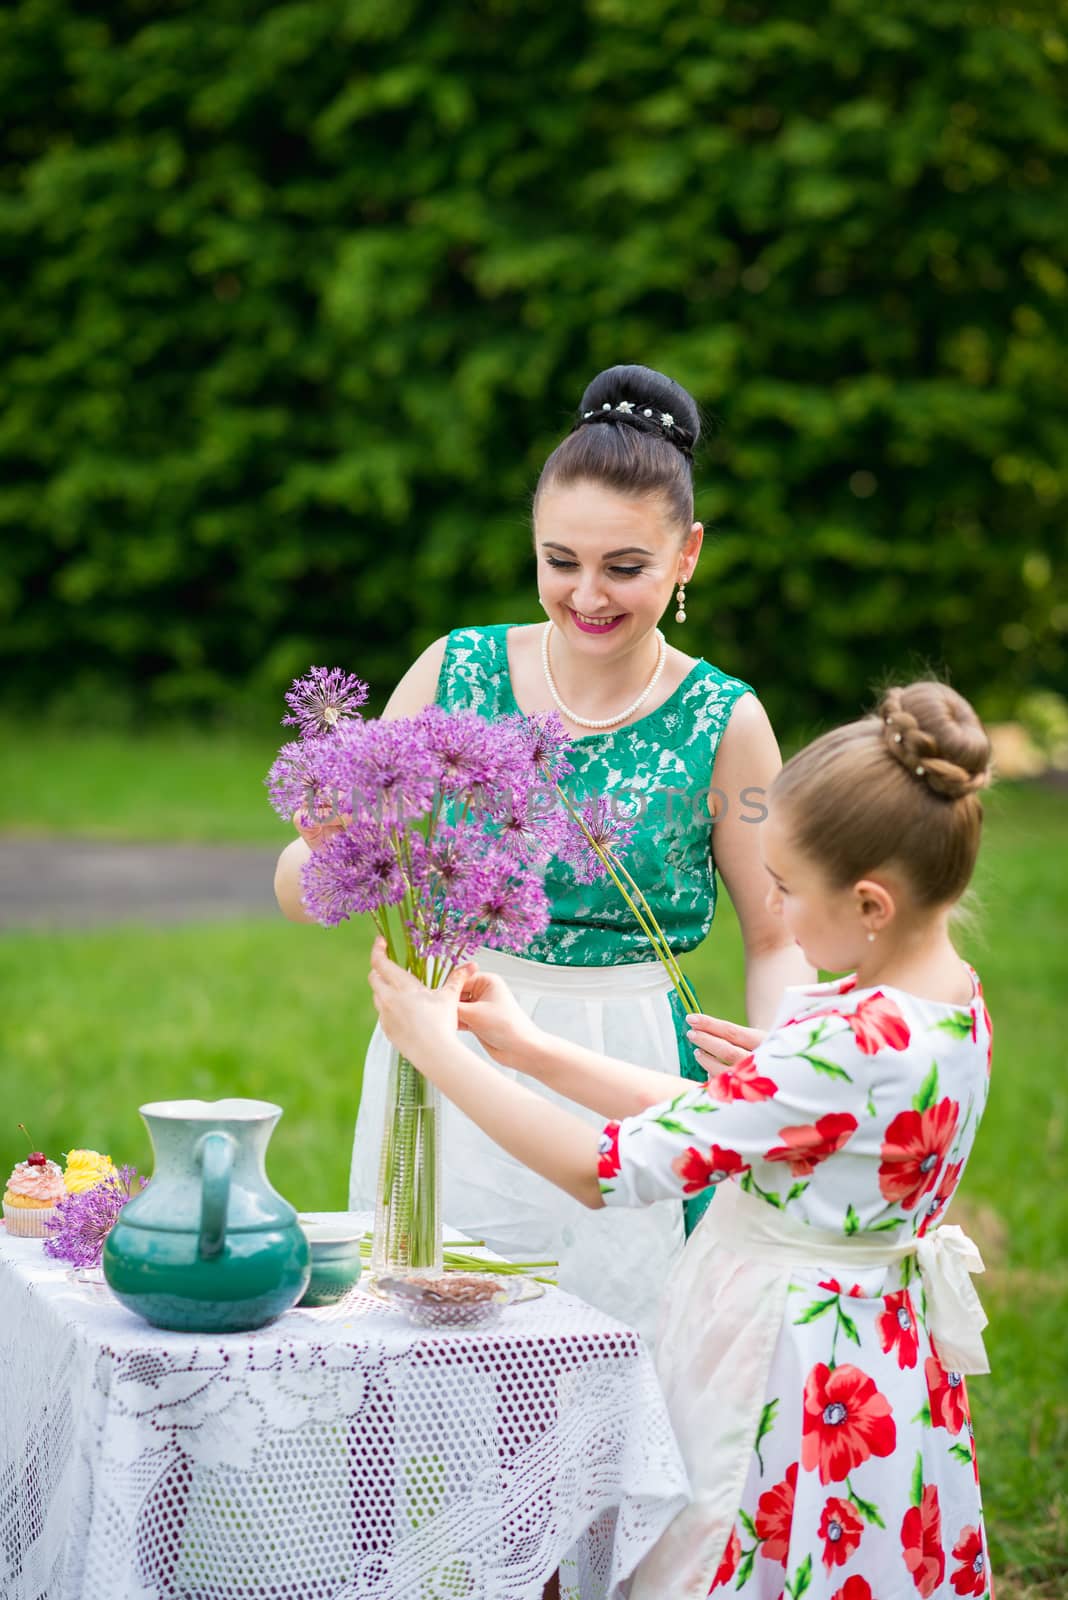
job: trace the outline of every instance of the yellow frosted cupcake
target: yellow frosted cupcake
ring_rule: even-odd
[[[55,1213],[59,1202],[66,1198],[67,1190],[60,1167],[40,1152],[34,1152],[24,1161],[16,1163],[3,1196],[3,1210],[7,1233],[15,1237],[45,1238],[47,1234],[46,1224]]]
[[[115,1169],[110,1157],[91,1150],[73,1150],[67,1153],[66,1166],[63,1178],[68,1193],[81,1193],[94,1186],[113,1173]]]

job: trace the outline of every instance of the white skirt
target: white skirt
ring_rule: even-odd
[[[507,1155],[450,1103],[445,1102],[443,1125],[443,1213],[448,1227],[480,1240],[508,1259],[557,1260],[560,1286],[633,1327],[652,1343],[661,1291],[685,1241],[682,1203],[668,1200],[643,1209],[591,1211]],[[553,966],[483,948],[474,957],[481,969],[502,974],[522,1008],[543,1030],[613,1057],[668,1072],[678,1072],[678,1047],[669,1000],[672,985],[659,961],[608,967]],[[373,1209],[385,1109],[385,1092],[390,1046],[377,1026],[368,1048],[353,1151],[349,1203],[352,1210]],[[607,1120],[514,1071],[490,1064],[595,1127]],[[473,1050],[488,1059],[472,1034],[457,1035]]]

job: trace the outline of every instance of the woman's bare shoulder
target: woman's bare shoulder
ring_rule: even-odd
[[[683,682],[700,662],[701,658],[693,656],[673,645],[667,645],[666,650],[663,677],[676,687]]]
[[[507,641],[509,652],[537,652],[540,648],[540,638],[545,626],[544,622],[512,625],[507,631]]]
[[[383,718],[393,719],[416,715],[436,700],[439,679],[449,636],[441,636],[426,647],[407,670],[392,693],[383,712]]]

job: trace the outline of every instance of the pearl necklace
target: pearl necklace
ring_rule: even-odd
[[[579,726],[596,730],[611,728],[623,722],[634,714],[645,702],[651,694],[660,678],[666,661],[666,642],[660,630],[656,630],[658,645],[658,660],[652,676],[642,693],[624,710],[615,716],[604,719],[591,719],[580,716],[567,707],[560,696],[551,673],[549,654],[549,640],[553,625],[550,620],[545,626],[542,637],[541,652],[543,669],[546,682],[553,700],[560,712],[570,721]]]

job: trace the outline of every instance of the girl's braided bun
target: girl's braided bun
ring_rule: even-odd
[[[990,740],[970,704],[948,686],[937,682],[919,682],[887,691],[877,711],[883,722],[886,749],[914,776],[923,780],[932,791],[950,800],[961,799],[989,785],[992,777]]]
[[[820,863],[835,886],[849,886],[880,867],[892,866],[907,876],[918,904],[940,906],[954,903],[965,890],[975,864],[983,819],[979,792],[991,781],[991,751],[988,736],[970,704],[945,684],[923,681],[887,690],[876,712],[825,734],[794,756],[775,780],[770,795],[786,809],[796,843],[813,859]]]

